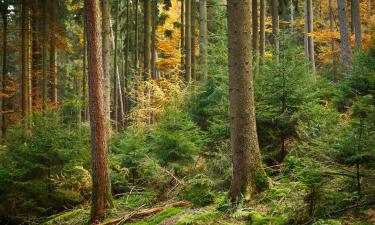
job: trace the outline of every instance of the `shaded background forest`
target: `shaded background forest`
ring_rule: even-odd
[[[102,81],[105,113],[110,117],[108,164],[111,172],[113,206],[109,217],[115,217],[144,205],[151,205],[167,199],[186,199],[196,207],[212,206],[201,218],[190,217],[179,224],[248,224],[375,224],[374,202],[375,128],[374,88],[375,84],[375,2],[370,0],[334,1],[291,0],[253,1],[252,52],[257,130],[264,168],[271,181],[269,190],[257,194],[250,202],[240,202],[234,212],[230,210],[227,195],[231,183],[232,169],[230,139],[227,20],[227,2],[219,0],[196,1],[160,0],[115,0],[101,6],[103,58],[104,77]],[[83,1],[73,0],[0,0],[1,19],[1,115],[0,176],[0,224],[83,224],[88,220],[92,181],[91,175],[90,134],[88,99],[88,60]],[[339,9],[337,2],[346,4],[344,15]],[[181,211],[167,211],[172,217]],[[147,220],[144,224],[157,224]]]

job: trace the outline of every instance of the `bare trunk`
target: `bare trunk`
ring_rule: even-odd
[[[207,57],[208,53],[207,50],[208,46],[207,15],[207,0],[200,0],[199,3],[199,40],[200,58],[201,72],[200,79],[202,80],[206,80],[208,76],[208,72]]]
[[[344,74],[346,77],[350,76],[351,72],[351,65],[352,55],[350,43],[350,35],[348,30],[347,21],[347,4],[346,0],[337,0],[338,8],[339,24],[341,40],[341,48],[342,52],[343,68]]]
[[[136,77],[140,76],[139,75],[139,41],[138,24],[138,16],[139,0],[135,0],[135,13],[134,11],[135,16],[135,20],[134,35],[135,53],[135,67]]]
[[[181,60],[181,73],[183,73],[183,71],[185,68],[184,63],[185,65],[184,59],[185,61],[185,4],[184,0],[181,0],[181,11],[180,15],[181,19],[180,36],[180,42]]]
[[[2,89],[1,87],[1,92],[5,94],[6,93],[6,89],[7,71],[8,70],[7,65],[7,44],[8,22],[7,17],[8,12],[7,7],[8,7],[6,3],[2,3],[4,4],[2,9],[1,10],[2,17],[3,23],[3,33],[2,54],[2,78],[1,83]],[[2,95],[1,102],[1,132],[1,137],[4,138],[6,134],[7,125],[6,110],[7,110],[6,105],[6,99],[5,95]]]
[[[362,41],[361,28],[360,9],[359,0],[352,0],[352,18],[354,31],[355,37],[355,46],[357,50],[359,50],[361,49]]]
[[[335,53],[336,49],[335,43],[335,39],[333,37],[331,42],[332,60],[332,78],[334,82],[336,82],[338,81],[337,70],[337,61]],[[329,0],[330,20],[330,31],[333,32],[334,32],[334,13],[332,5],[332,1],[334,0]]]
[[[22,17],[21,15],[22,23],[21,27],[22,26],[21,30],[22,34],[22,50],[21,52],[22,56],[21,61],[22,59],[22,116],[24,120],[24,128],[27,129],[29,128],[29,121],[28,123],[29,111],[30,107],[29,106],[29,74],[30,76],[29,69],[29,50],[28,52],[29,44],[29,6],[27,1],[26,0],[22,0]]]
[[[50,38],[50,80],[51,96],[51,100],[52,104],[56,106],[58,102],[57,89],[57,76],[56,57],[57,59],[56,50],[56,43],[54,35],[53,34]],[[52,6],[51,7],[51,18],[53,22],[55,20],[56,12],[57,2],[51,2]]]
[[[196,57],[195,48],[195,44],[196,40],[195,36],[196,24],[196,12],[197,14],[196,0],[191,0],[191,79],[196,80],[195,64],[196,60],[195,55]]]
[[[309,60],[311,69],[311,72],[315,74],[315,61],[314,42],[313,37],[309,36],[309,33],[313,32],[313,9],[312,0],[306,0],[305,3],[305,25],[304,23],[305,30],[304,34],[305,44],[305,55],[308,60]]]
[[[157,53],[156,50],[156,30],[158,21],[158,17],[157,0],[152,0],[152,23],[151,42],[151,65],[152,79],[156,79],[160,78],[158,76],[156,64]]]
[[[191,0],[185,0],[185,80],[186,82],[190,82],[191,80],[191,47],[192,49],[191,42]]]
[[[103,59],[101,55],[102,54],[99,21],[99,9],[96,0],[85,0],[85,10],[88,54],[89,76],[89,97],[90,115],[91,135],[92,157],[92,184],[93,182],[92,193],[91,218],[90,221],[92,224],[96,223],[102,219],[106,208],[107,178],[107,167],[106,163],[107,145],[107,134],[106,136],[107,126],[106,122],[107,118],[105,111],[102,80],[103,82]]]
[[[272,6],[272,29],[271,42],[273,45],[276,56],[275,58],[278,59],[279,49],[279,0],[272,0],[271,4]]]
[[[241,196],[250,197],[254,192],[263,190],[269,184],[262,166],[257,136],[254,103],[253,82],[251,56],[251,7],[250,0],[233,0],[228,2],[228,47],[229,83],[230,109],[231,145],[233,168],[232,181],[230,191],[230,197],[232,201],[237,201]]]
[[[43,39],[42,48],[43,52],[42,59],[42,81],[43,79],[42,88],[42,106],[43,110],[46,110],[48,105],[48,83],[49,79],[48,75],[49,75],[48,55],[48,45],[49,41],[48,24],[48,20],[47,16],[49,9],[49,1],[47,0],[43,0]]]
[[[264,64],[265,48],[265,25],[266,11],[266,7],[265,0],[260,0],[260,37],[259,41],[260,41],[259,45],[260,61],[260,65],[262,65]]]
[[[152,6],[151,1],[153,0],[144,0],[144,78],[147,79],[151,77],[151,42],[152,22]]]
[[[258,28],[258,0],[252,0],[252,44],[253,56],[253,60],[257,65],[258,63],[258,35],[259,37]]]

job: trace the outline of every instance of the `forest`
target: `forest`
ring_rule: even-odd
[[[0,225],[297,225],[375,225],[375,0],[0,0]]]

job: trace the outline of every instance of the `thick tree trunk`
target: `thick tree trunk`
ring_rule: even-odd
[[[257,65],[258,63],[258,35],[259,37],[258,28],[258,0],[252,0],[252,44],[253,56],[253,60]]]
[[[58,102],[57,89],[57,70],[56,61],[57,57],[56,50],[56,43],[54,35],[51,35],[50,40],[50,80],[51,96],[51,100],[52,104],[56,106]],[[56,12],[57,2],[52,1],[51,4],[51,20],[53,21],[55,20]]]
[[[208,46],[208,40],[207,19],[207,0],[200,0],[199,3],[199,36],[200,62],[201,69],[200,80],[206,80],[208,76],[208,65],[207,58],[208,54],[207,50]]]
[[[29,7],[28,3],[26,0],[22,0],[22,13],[21,17],[22,23],[21,27],[22,37],[22,48],[21,52],[22,58],[21,57],[22,63],[22,116],[24,120],[24,128],[27,130],[29,127],[28,116],[29,118],[29,87],[30,82],[29,74],[30,76],[29,69],[29,50],[28,52],[29,46]]]
[[[191,43],[191,1],[193,0],[185,0],[185,80],[186,82],[190,82],[191,80],[191,48],[192,48]]]
[[[42,81],[43,79],[42,86],[42,106],[43,110],[46,110],[48,105],[48,87],[49,75],[48,54],[48,42],[49,44],[48,20],[47,16],[49,13],[49,4],[50,4],[48,0],[43,0],[43,16],[42,20],[43,24],[43,29],[42,33],[43,37],[42,50],[43,52],[42,57]]]
[[[96,0],[85,0],[85,10],[88,54],[89,78],[89,95],[90,117],[91,135],[92,157],[92,184],[93,182],[92,193],[91,218],[90,220],[92,224],[96,223],[102,219],[106,208],[106,193],[108,193],[107,184],[108,178],[106,161],[107,149],[107,138],[106,133],[107,129],[105,109],[102,83],[103,79],[102,55],[99,19],[99,8]]]
[[[305,21],[304,28],[305,51],[305,55],[308,60],[309,60],[311,69],[311,72],[315,74],[315,61],[314,42],[313,37],[309,36],[309,33],[313,32],[313,9],[312,0],[305,0],[304,9],[305,7]]]
[[[275,58],[278,59],[279,49],[279,0],[272,0],[271,3],[272,21],[272,29],[271,42],[273,45],[273,46],[276,56]]]
[[[228,2],[228,45],[229,83],[230,109],[231,145],[233,169],[232,181],[230,191],[230,197],[232,201],[236,201],[243,196],[249,197],[256,191],[260,191],[268,186],[268,181],[262,166],[256,128],[256,124],[254,104],[253,81],[252,73],[251,52],[251,7],[250,0],[233,0]]]
[[[260,0],[260,35],[259,42],[260,40],[259,47],[260,61],[260,65],[262,65],[264,64],[265,48],[265,24],[266,12],[266,7],[265,0]]]
[[[344,74],[346,77],[350,76],[351,72],[351,65],[352,55],[350,41],[350,35],[348,30],[347,21],[347,1],[345,0],[337,0],[338,8],[339,24],[341,40],[341,48],[342,52],[343,68]]]
[[[152,22],[152,5],[151,0],[144,0],[144,53],[144,78],[147,79],[151,77],[151,42]]]
[[[361,49],[362,41],[361,28],[360,9],[359,0],[352,0],[352,18],[354,31],[355,37],[355,46],[357,50],[359,50]]]

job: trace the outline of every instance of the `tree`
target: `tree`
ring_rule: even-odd
[[[207,59],[208,36],[207,31],[207,1],[205,0],[200,0],[199,3],[199,42],[200,56],[201,74],[200,79],[203,80],[207,79],[208,76]]]
[[[252,0],[252,46],[254,62],[257,62],[258,54],[258,35],[259,37],[258,28],[258,0]]]
[[[158,75],[156,65],[157,54],[156,47],[156,32],[158,21],[158,17],[157,0],[152,0],[152,23],[151,42],[151,77],[154,79],[158,79]]]
[[[102,16],[102,51],[103,73],[103,79],[102,86],[103,84],[104,103],[104,107],[106,119],[106,128],[108,134],[109,134],[110,124],[110,87],[111,89],[110,82],[110,5],[109,0],[101,0]]]
[[[152,22],[152,6],[151,1],[153,0],[144,0],[144,53],[143,51],[144,57],[144,78],[150,78],[151,74],[151,42]]]
[[[1,84],[2,88],[1,90],[3,95],[1,103],[1,109],[2,113],[1,120],[1,133],[3,138],[5,135],[7,126],[6,121],[6,101],[4,96],[5,92],[6,83],[7,75],[7,43],[8,23],[8,2],[6,1],[0,3],[1,9],[1,14],[3,22],[3,40],[2,47],[3,51],[2,52],[2,79]]]
[[[361,27],[360,11],[359,0],[352,0],[352,18],[354,31],[355,37],[355,46],[357,50],[361,49],[362,42]]]
[[[101,219],[104,214],[106,207],[107,182],[109,178],[107,172],[106,158],[107,153],[106,120],[102,81],[103,75],[103,67],[100,31],[99,24],[100,19],[98,5],[96,0],[85,0],[85,12],[87,37],[88,55],[89,79],[89,95],[90,117],[92,154],[92,194],[91,217],[91,222],[95,223]]]
[[[259,47],[260,61],[260,65],[262,65],[264,64],[265,48],[265,22],[266,12],[266,7],[265,0],[260,0],[260,33],[259,42],[260,40]]]
[[[49,30],[48,23],[48,18],[47,18],[50,2],[46,0],[41,1],[43,6],[42,31],[42,41],[43,39],[42,48],[42,99],[42,109],[45,110],[47,109],[48,99],[48,77],[49,73],[48,60],[48,51],[49,35],[48,28]]]
[[[30,110],[29,103],[30,105],[29,98],[29,79],[30,81],[29,72],[29,53],[28,49],[29,39],[29,6],[26,0],[22,0],[22,13],[21,17],[22,21],[22,29],[21,27],[22,33],[22,48],[21,52],[22,56],[22,107],[22,116],[24,120],[24,125],[25,129],[27,129],[29,124],[28,123],[27,119],[29,115],[29,108]]]
[[[314,42],[313,37],[309,36],[309,33],[313,32],[313,7],[312,0],[306,0],[304,5],[305,11],[305,16],[304,31],[305,51],[305,56],[309,61],[311,65],[311,69],[314,74],[315,72],[315,59]]]
[[[51,102],[56,106],[58,101],[57,90],[57,74],[56,57],[57,59],[56,50],[56,39],[55,35],[57,34],[52,34],[50,38],[50,78],[51,98]],[[56,12],[57,2],[53,1],[51,3],[51,19],[52,21],[56,19]],[[52,29],[54,28],[53,26]]]
[[[272,0],[271,3],[272,22],[272,28],[271,43],[272,43],[276,53],[277,55],[279,48],[279,39],[278,41],[279,35],[279,0]]]
[[[254,101],[251,53],[251,7],[250,0],[234,0],[228,2],[228,59],[229,69],[230,111],[231,145],[233,168],[233,173],[230,191],[230,197],[233,201],[237,201],[242,195],[249,196],[255,192],[264,189],[268,184],[265,172],[262,166],[256,128]]]
[[[346,0],[337,0],[338,7],[339,25],[341,40],[341,49],[342,53],[343,67],[344,74],[347,78],[350,75],[351,71],[351,65],[352,55],[350,43],[350,37],[347,25],[347,17],[346,19],[347,13],[347,4]]]
[[[185,81],[190,82],[192,74],[191,63],[191,57],[192,59],[191,50],[192,46],[191,37],[191,8],[192,10],[191,4],[192,6],[191,1],[193,0],[185,0],[185,34],[184,32],[185,38]]]

